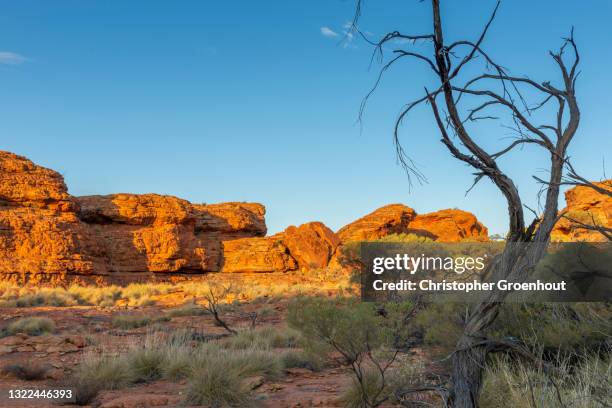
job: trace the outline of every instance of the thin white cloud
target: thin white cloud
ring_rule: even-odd
[[[333,38],[338,36],[338,33],[337,33],[330,28],[326,26],[324,26],[320,28],[320,31],[322,35],[329,38]]]
[[[28,61],[28,59],[22,55],[21,55],[17,53],[6,51],[0,51],[0,64],[9,65],[18,65]]]

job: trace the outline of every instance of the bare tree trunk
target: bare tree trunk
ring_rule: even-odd
[[[507,201],[509,228],[506,248],[491,267],[490,277],[494,281],[505,279],[512,282],[524,282],[546,252],[551,232],[558,219],[558,202],[565,166],[570,170],[569,176],[582,184],[587,182],[575,173],[565,152],[578,128],[580,113],[575,93],[575,83],[578,75],[577,68],[580,58],[572,31],[557,53],[549,52],[556,63],[564,83],[558,88],[549,81],[537,82],[526,77],[511,76],[482,49],[483,42],[499,7],[499,0],[477,41],[462,39],[449,44],[444,42],[444,33],[439,0],[431,0],[434,32],[423,34],[406,34],[396,31],[388,33],[377,43],[370,42],[382,56],[384,46],[397,39],[409,44],[419,41],[430,41],[433,46],[433,55],[428,56],[411,49],[394,49],[394,57],[383,66],[376,83],[362,104],[362,111],[365,103],[380,81],[382,74],[399,59],[409,57],[424,63],[439,77],[439,87],[431,92],[426,89],[425,95],[407,104],[400,114],[395,124],[394,139],[399,160],[409,174],[420,174],[413,166],[411,160],[406,157],[398,136],[398,129],[403,119],[416,107],[424,103],[429,103],[444,144],[452,156],[472,167],[476,171],[474,185],[486,177],[496,186]],[[487,333],[509,292],[497,290],[490,293],[472,308],[452,358],[451,387],[450,404],[456,408],[477,408],[487,356],[494,342],[487,338]],[[548,180],[536,179],[546,187],[546,196],[542,212],[526,229],[522,199],[512,179],[499,168],[497,159],[526,143],[546,149],[550,156]],[[479,120],[500,118],[488,115],[475,115],[491,107],[507,110],[515,125],[517,138],[505,148],[497,152],[489,152],[474,140],[465,125]],[[483,73],[467,80],[463,86],[456,86],[461,69],[478,57],[487,64]],[[544,124],[535,123],[531,114],[550,101],[557,101],[557,113]],[[517,86],[527,87],[543,96],[543,100],[529,108]],[[463,117],[459,105],[464,95],[485,101],[476,107],[465,110]],[[353,28],[367,40],[366,36],[356,27],[361,10],[361,0],[357,0],[357,7]],[[573,53],[572,65],[566,65],[564,54],[568,49]],[[438,109],[437,96],[442,96],[445,110]],[[460,49],[468,49],[462,58],[457,55]],[[490,85],[490,81],[496,81],[497,87]]]

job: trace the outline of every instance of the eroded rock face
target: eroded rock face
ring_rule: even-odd
[[[56,276],[56,282],[70,276],[102,277],[109,280],[119,276],[173,273],[232,272],[282,272],[329,267],[342,242],[377,239],[390,234],[414,232],[444,241],[455,241],[468,238],[485,239],[487,231],[472,214],[457,210],[446,210],[419,216],[409,207],[399,204],[385,206],[344,227],[336,234],[319,221],[291,227],[278,234],[266,238],[265,211],[264,205],[252,203],[193,204],[180,198],[155,194],[116,194],[101,196],[70,197],[60,174],[36,165],[27,159],[7,152],[0,152],[0,278],[16,280],[37,280],[36,276]],[[599,198],[582,198],[583,205],[609,215],[609,204],[600,204]]]
[[[196,220],[191,202],[174,197],[152,194],[116,194],[103,196],[86,196],[77,198],[81,209],[79,215],[82,221],[88,225],[89,232],[100,245],[110,273],[140,272],[144,271],[155,272],[177,272],[218,271],[220,263],[219,244],[199,237],[195,231]]]
[[[392,204],[380,208],[365,216],[345,226],[338,231],[337,234],[341,241],[345,242],[367,240],[375,240],[390,234],[397,234],[406,232],[410,223],[416,215],[413,209],[401,204]]]
[[[149,225],[184,224],[193,221],[191,202],[174,197],[155,194],[114,194],[102,196],[98,195],[77,197],[80,207],[80,218],[85,222],[93,224],[106,224]]]
[[[488,229],[481,223],[477,219],[472,213],[455,209],[448,209],[439,211],[416,216],[409,224],[409,228],[407,232],[427,237],[440,242],[457,242],[465,240],[488,241]]]
[[[264,236],[266,232],[264,217],[265,209],[260,203],[229,203],[205,205],[193,205],[187,201],[174,197],[155,194],[117,194],[102,196],[71,197],[61,175],[53,171],[36,165],[27,159],[7,152],[0,152],[0,274],[3,279],[36,281],[54,275],[53,281],[59,281],[68,276],[95,276],[110,277],[134,273],[206,272],[219,270],[222,264],[223,241],[240,238]],[[280,270],[295,269],[295,260],[291,257]]]
[[[86,230],[80,222],[76,213],[78,206],[72,197],[68,195],[63,179],[58,173],[36,165],[24,157],[0,151],[0,274],[22,275],[41,272],[57,275],[93,273],[98,261],[91,255],[96,253],[95,244],[90,240]]]
[[[286,229],[282,235],[282,240],[289,250],[290,254],[296,259],[300,269],[319,269],[327,266],[337,247],[340,243],[338,236],[321,222],[311,222],[298,226],[300,227],[291,226]]]
[[[26,158],[9,152],[0,151],[0,205],[7,206],[19,206],[49,209],[70,212],[75,210],[75,203],[67,192],[67,188],[61,175],[55,171],[36,165]]]
[[[289,250],[282,240],[282,234],[269,237],[245,238],[235,240],[223,241],[222,272],[234,273],[237,272],[285,272],[298,269],[298,264],[294,258],[290,254]]]
[[[265,236],[267,231],[265,220],[265,207],[258,203],[247,203],[230,202],[226,203],[201,205],[192,205],[195,219],[195,228],[198,233],[220,233],[224,239],[231,239],[258,236]]]
[[[566,207],[563,211],[568,218],[561,218],[552,232],[551,237],[552,241],[559,241],[563,242],[570,241],[602,242],[606,242],[607,238],[599,232],[583,228],[573,220],[589,225],[597,225],[612,228],[612,197],[598,192],[596,190],[589,187],[578,186],[569,190],[565,193]],[[595,184],[606,190],[612,191],[612,179]]]

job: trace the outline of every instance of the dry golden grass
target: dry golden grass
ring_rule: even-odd
[[[176,306],[190,303],[195,306],[207,297],[212,287],[225,278],[221,274],[210,278],[176,283],[152,283],[140,284],[96,286],[71,285],[67,287],[53,287],[23,286],[0,281],[0,307],[24,307],[47,306],[57,307],[78,306],[95,306],[104,307],[125,306],[130,307],[147,306],[159,303]],[[266,302],[272,299],[294,297],[300,295],[315,295],[333,291],[348,295],[357,293],[355,285],[350,283],[348,276],[334,271],[322,270],[304,272],[295,272],[290,279],[282,279],[266,280],[264,275],[260,280],[258,276],[245,283],[231,284],[231,288],[222,303],[243,302]],[[176,310],[171,312],[177,316],[195,311],[194,310]]]

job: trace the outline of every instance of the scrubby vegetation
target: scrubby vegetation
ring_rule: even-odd
[[[9,376],[26,381],[32,381],[41,380],[45,378],[49,368],[40,364],[31,362],[23,362],[25,363],[14,364],[10,364],[5,366],[0,369],[0,374],[5,376]]]
[[[377,309],[373,304],[359,303],[352,299],[342,299],[305,298],[296,300],[289,310],[288,317],[289,325],[302,333],[305,350],[310,353],[317,354],[323,358],[338,355],[337,361],[351,369],[353,376],[353,383],[344,398],[348,407],[376,407],[392,399],[396,390],[391,388],[392,366],[401,348],[406,342],[406,333],[401,323],[404,317],[411,313],[412,303],[402,303],[388,306],[388,310]]]
[[[578,357],[578,361],[573,361],[568,357],[555,363],[554,368],[550,368],[514,361],[508,358],[498,358],[486,368],[483,388],[480,398],[480,403],[483,408],[527,407],[539,408],[552,407],[597,408],[612,406],[612,393],[610,392],[612,384],[612,363],[608,357],[604,359],[596,355],[583,355]]]
[[[177,317],[194,316],[199,316],[207,314],[209,312],[205,308],[193,301],[190,301],[180,306],[170,309],[166,311],[166,315],[171,318]]]
[[[144,327],[154,323],[157,323],[169,320],[169,317],[164,316],[156,317],[146,315],[130,314],[119,314],[112,317],[112,323],[111,321],[113,327],[126,330]]]
[[[66,287],[19,286],[8,282],[0,282],[0,307],[24,307],[47,306],[59,307],[80,306],[90,306],[111,307],[116,306],[139,307],[157,304],[161,297],[172,294],[179,298],[190,299],[183,307],[170,312],[176,317],[184,313],[200,313],[196,304],[205,307],[205,299],[209,296],[211,288],[216,291],[219,285],[211,281],[203,280],[201,281],[189,281],[172,284],[163,283],[131,284],[124,286],[111,285],[105,286],[91,286],[73,285]],[[265,302],[284,297],[291,297],[299,295],[312,295],[326,292],[330,288],[344,287],[349,292],[355,290],[350,284],[346,275],[336,271],[322,270],[302,274],[295,272],[301,282],[279,281],[271,285],[265,282],[259,283],[255,282],[231,288],[223,300],[227,305],[235,301]]]
[[[51,319],[44,317],[30,317],[17,320],[9,324],[6,330],[8,334],[13,335],[19,333],[24,333],[32,336],[36,336],[44,334],[55,332],[55,323]]]
[[[224,347],[232,349],[248,349],[254,347],[262,349],[279,348],[294,348],[299,345],[300,335],[298,331],[288,328],[281,329],[268,326],[250,330],[245,330],[238,332],[236,336],[232,336],[222,343]]]
[[[90,353],[85,356],[67,383],[76,390],[78,404],[89,404],[100,391],[123,388],[134,384],[154,381],[162,378],[172,381],[187,380],[186,403],[213,407],[247,405],[253,401],[250,379],[261,376],[265,379],[274,379],[283,375],[283,369],[299,366],[308,367],[313,365],[299,350],[273,350],[291,347],[297,334],[290,330],[263,329],[242,332],[235,337],[241,340],[229,339],[220,343],[200,343],[193,341],[191,332],[183,331],[171,334],[158,333],[149,333],[143,341],[132,345],[124,352],[104,352],[97,354]]]

